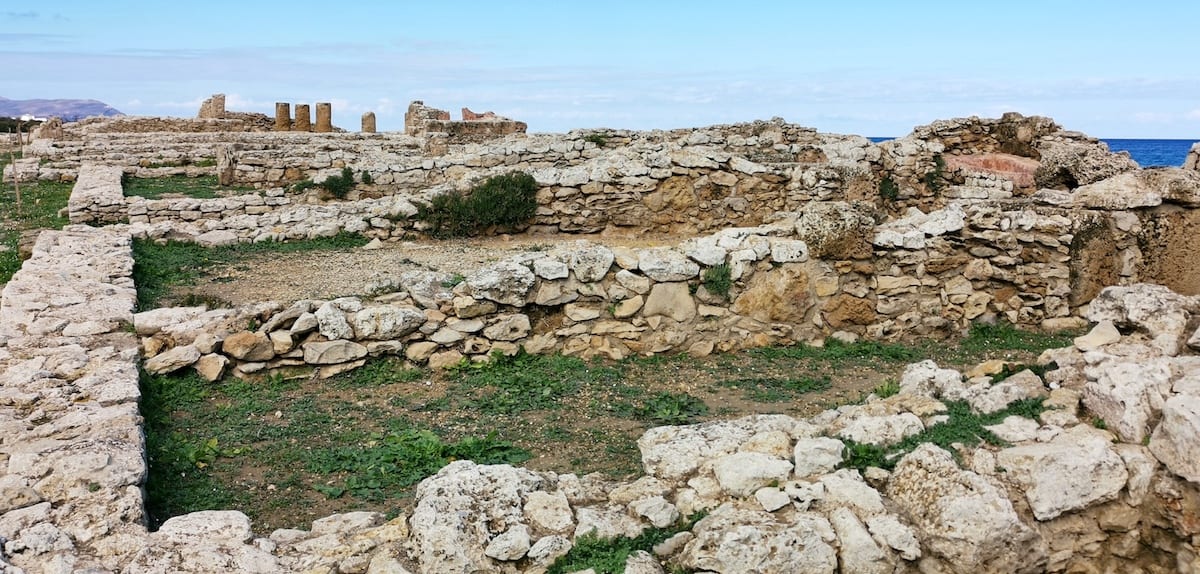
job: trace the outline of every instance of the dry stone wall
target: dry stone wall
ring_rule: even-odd
[[[1036,119],[952,120],[891,144],[827,135],[777,121],[668,132],[580,132],[559,136],[514,136],[470,146],[390,134],[101,134],[30,145],[48,156],[36,177],[78,177],[72,219],[119,212],[132,223],[45,232],[0,301],[0,572],[541,572],[585,533],[629,536],[704,509],[710,514],[689,531],[629,561],[633,571],[662,572],[662,565],[714,572],[1189,572],[1199,570],[1200,426],[1200,299],[1138,281],[1167,267],[1156,251],[1187,255],[1193,240],[1172,231],[1200,208],[1200,184],[1194,170],[1137,170],[1093,141]],[[687,352],[698,355],[766,344],[854,337],[944,336],[990,316],[1050,330],[1096,324],[1071,347],[1045,353],[1037,363],[1057,366],[1042,376],[1026,371],[999,382],[923,363],[907,368],[896,396],[845,406],[805,420],[775,415],[648,431],[639,441],[645,476],[630,483],[458,461],[418,486],[412,513],[387,521],[375,511],[335,515],[314,522],[310,529],[257,533],[237,510],[200,512],[173,518],[152,534],[144,528],[145,453],[137,410],[137,364],[157,373],[192,368],[204,376],[329,376],[385,354],[437,367],[523,350],[616,358],[636,353]],[[598,230],[640,217],[649,230],[720,230],[665,249],[621,249],[581,241],[495,263],[461,281],[432,272],[409,272],[371,286],[372,297],[269,303],[233,310],[160,309],[134,315],[130,237],[191,239],[208,245],[361,231],[381,239],[410,233],[411,198],[519,167],[534,174],[541,187],[539,229]],[[272,189],[230,198],[110,201],[120,174],[163,152],[181,157],[229,157],[222,167]],[[849,442],[891,445],[944,421],[951,401],[965,401],[977,413],[996,412],[1014,399],[1041,397],[1052,407],[1034,419],[1015,416],[989,428],[1006,446],[919,447],[885,469],[840,469]],[[324,203],[269,185],[338,170],[344,165],[390,179],[382,196]],[[875,185],[888,175],[900,188],[894,204],[875,201]],[[729,293],[710,290],[712,269],[728,269]],[[1193,289],[1186,273],[1171,277]],[[432,156],[429,141],[447,144]]]
[[[255,533],[247,516],[235,510],[202,511],[172,518],[153,534],[145,530],[141,484],[145,477],[145,455],[139,426],[136,337],[125,327],[131,319],[141,333],[194,320],[166,313],[133,316],[130,239],[122,227],[75,227],[41,234],[33,256],[5,289],[0,310],[0,489],[0,570],[7,572],[79,571],[98,572],[542,572],[584,535],[630,536],[704,510],[707,517],[649,552],[630,556],[626,571],[662,572],[665,566],[717,572],[1065,572],[1092,571],[1191,572],[1200,567],[1194,541],[1200,509],[1200,398],[1194,375],[1200,368],[1200,301],[1150,284],[1105,289],[1087,313],[1096,328],[1067,348],[1046,352],[1038,363],[1058,365],[1042,378],[1028,370],[994,384],[988,375],[969,377],[927,361],[907,367],[892,398],[874,397],[802,420],[778,414],[647,431],[638,442],[645,475],[629,483],[458,460],[418,485],[412,512],[387,521],[379,512],[350,512],[315,520],[309,529]],[[988,428],[1005,446],[918,447],[898,460],[893,470],[841,468],[850,441],[888,446],[945,421],[949,401],[967,401],[974,413],[994,412],[1012,400],[1036,396],[1053,406],[1033,419],[1014,415]],[[305,321],[319,331],[355,329],[386,337],[431,320],[426,312],[383,314],[358,300],[291,306],[262,331]],[[223,352],[266,358],[281,338],[240,331],[218,343]],[[501,287],[474,276],[470,281],[496,305],[513,305],[511,284]],[[572,259],[566,273],[598,274],[608,257]],[[308,344],[304,354],[316,357],[371,352]],[[685,273],[648,254],[646,273]],[[483,331],[519,334],[526,326],[493,323]],[[1107,424],[1105,431],[1082,419],[1081,406]],[[542,273],[563,273],[543,262]],[[463,309],[482,304],[472,296]],[[796,245],[773,244],[781,253]]]

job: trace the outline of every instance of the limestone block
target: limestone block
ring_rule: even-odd
[[[232,358],[250,362],[258,362],[270,360],[275,356],[274,345],[267,334],[248,331],[240,331],[227,336],[222,343],[222,352]]]
[[[997,463],[1007,470],[1006,475],[1020,485],[1035,517],[1040,521],[1050,520],[1064,513],[1115,499],[1127,483],[1128,475],[1123,459],[1113,450],[1109,436],[1086,425],[1079,425],[1066,431],[1048,443],[1024,445],[1001,450],[997,455]]]
[[[655,281],[668,282],[686,281],[698,276],[700,272],[699,265],[680,252],[670,248],[650,248],[638,250],[638,268],[647,276]]]
[[[1192,395],[1176,395],[1167,400],[1162,409],[1162,419],[1150,438],[1149,448],[1156,458],[1174,473],[1193,483],[1200,484],[1200,397]]]
[[[159,354],[145,361],[144,366],[146,371],[152,374],[164,374],[173,372],[193,364],[200,358],[200,353],[193,345],[175,347]]]
[[[652,287],[643,307],[642,314],[647,317],[660,316],[665,316],[680,322],[687,322],[696,316],[696,304],[689,291],[688,284],[681,282],[672,282],[670,283],[658,283]]]
[[[307,342],[302,345],[305,363],[319,365],[329,365],[348,362],[363,358],[367,355],[367,347],[351,341],[340,340],[323,342]]]

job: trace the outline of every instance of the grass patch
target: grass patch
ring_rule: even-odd
[[[1043,404],[1044,398],[1035,398],[1015,401],[1002,410],[988,414],[975,414],[966,401],[946,401],[948,420],[926,428],[923,432],[909,437],[894,445],[881,446],[844,441],[847,447],[847,457],[841,467],[862,470],[868,467],[876,467],[892,470],[902,457],[924,443],[932,443],[957,455],[957,451],[950,445],[957,444],[973,446],[983,442],[998,446],[1008,445],[984,427],[1000,423],[1009,416],[1017,415],[1035,420],[1046,408]]]
[[[360,499],[375,502],[384,500],[390,493],[415,484],[455,460],[472,460],[480,464],[515,464],[526,461],[531,457],[530,453],[508,442],[497,439],[494,432],[482,438],[469,438],[448,444],[428,430],[405,429],[384,434],[372,434],[367,442],[358,445],[333,447],[316,451],[306,466],[314,473],[347,475],[341,485],[321,484],[313,486],[317,491],[331,498],[338,498],[348,493]]]
[[[227,186],[219,185],[217,175],[190,177],[183,175],[175,175],[166,177],[150,178],[138,178],[126,177],[122,179],[124,194],[128,197],[138,196],[148,199],[159,199],[167,195],[180,195],[196,199],[210,199],[254,190],[249,187]]]
[[[134,265],[133,276],[137,287],[138,309],[142,311],[153,308],[166,301],[171,289],[178,286],[191,285],[209,269],[217,265],[227,264],[261,255],[297,253],[325,250],[348,249],[364,246],[368,240],[362,235],[344,232],[332,237],[282,242],[245,243],[213,248],[206,248],[190,242],[170,241],[160,244],[150,240],[135,240],[133,244]]]
[[[685,393],[660,392],[634,408],[633,412],[640,419],[659,425],[682,425],[691,423],[708,412],[708,407],[702,400]]]
[[[22,232],[43,229],[60,229],[69,222],[67,218],[59,215],[59,211],[66,207],[73,184],[47,181],[27,182],[20,184],[21,205],[18,209],[15,186],[6,180],[0,187],[0,284],[7,283],[20,267],[22,263],[19,252],[19,243]],[[9,153],[0,153],[0,172],[9,163]],[[20,154],[15,152],[14,157],[19,160]]]
[[[1022,330],[1006,322],[999,322],[994,324],[976,323],[972,325],[967,336],[958,345],[960,352],[971,354],[980,354],[998,350],[1021,351],[1039,353],[1047,349],[1070,346],[1074,337],[1073,333],[1045,333]]]
[[[824,361],[836,364],[842,364],[848,361],[878,363],[904,363],[918,360],[922,355],[921,349],[903,344],[864,340],[851,343],[846,343],[829,337],[822,348],[803,344],[786,347],[768,347],[752,350],[750,353],[766,358],[809,359]]]
[[[466,404],[485,414],[512,415],[534,410],[560,408],[564,398],[570,396],[583,386],[619,381],[622,375],[618,367],[560,355],[537,355],[519,354],[513,357],[494,356],[491,361],[459,369],[456,375],[465,388],[476,390],[473,397],[464,398]]]
[[[832,383],[828,377],[803,377],[799,378],[785,377],[747,377],[724,381],[720,384],[727,387],[742,389],[744,398],[751,401],[762,402],[784,402],[794,400],[797,395],[822,391],[830,388]]]
[[[697,513],[671,526],[664,528],[648,528],[635,538],[616,537],[612,538],[603,538],[587,534],[576,539],[572,548],[568,553],[558,558],[547,570],[547,574],[564,574],[592,568],[597,574],[622,574],[625,570],[626,560],[634,553],[640,551],[652,552],[653,547],[684,531],[689,531],[704,517],[704,513]]]

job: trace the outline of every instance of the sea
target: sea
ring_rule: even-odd
[[[1163,166],[1170,167],[1181,167],[1191,146],[1200,140],[1188,139],[1129,139],[1101,138],[1113,152],[1127,151],[1133,160],[1137,162],[1142,168]],[[872,141],[877,143],[895,138],[887,137],[870,137]]]

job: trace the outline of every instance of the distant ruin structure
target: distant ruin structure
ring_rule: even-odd
[[[362,114],[361,123],[361,133],[376,133],[376,117],[374,112],[366,112]]]
[[[424,105],[423,101],[417,100],[411,103],[405,115],[405,131],[407,135],[420,136],[432,133],[446,133],[451,139],[470,141],[486,139],[517,133],[526,133],[527,124],[504,117],[491,112],[475,113],[466,107],[462,108],[462,121],[451,120],[449,112]]]
[[[331,103],[327,102],[318,102],[316,105],[316,121],[315,132],[323,133],[333,132],[331,113]]]
[[[290,104],[286,102],[277,102],[275,105],[275,112],[274,131],[290,131],[292,128],[292,124],[290,110]]]
[[[197,119],[224,119],[226,115],[226,98],[225,94],[214,94],[202,102],[201,106],[197,115]]]
[[[307,104],[298,104],[295,105],[295,118],[292,130],[299,132],[312,132],[312,123],[310,106]]]

